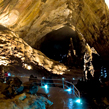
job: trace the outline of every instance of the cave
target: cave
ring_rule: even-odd
[[[67,59],[68,51],[71,50],[71,51],[74,50],[76,51],[76,55],[80,56],[81,54],[81,48],[80,41],[78,35],[78,33],[69,27],[67,26],[65,26],[57,30],[55,30],[47,34],[41,39],[40,40],[39,42],[40,44],[39,50],[42,52],[48,57],[56,61],[60,61],[58,62],[63,63],[67,65]],[[71,43],[70,38],[72,38],[72,40],[73,48],[70,47]]]
[[[32,91],[27,91],[32,89],[30,88],[35,88],[35,94],[37,99],[38,92],[36,96],[37,87],[34,83],[35,81],[40,89],[45,87],[43,83],[42,85],[42,81],[47,83],[47,79],[58,79],[62,82],[62,86],[59,86],[59,88],[64,88],[64,85],[67,85],[68,90],[75,92],[81,92],[77,94],[79,98],[84,97],[89,107],[94,109],[96,108],[105,109],[109,108],[109,66],[108,68],[109,62],[109,9],[106,4],[104,0],[56,0],[58,1],[52,0],[0,0],[0,77],[0,104],[2,109],[13,109],[22,104],[24,108],[35,108],[34,105],[37,106],[42,103],[34,104],[37,102],[30,103],[30,101],[35,100],[31,92],[29,97],[28,93]],[[70,101],[65,102],[62,97],[64,97],[62,94],[61,99],[63,100],[59,100],[59,103],[65,103],[61,106],[59,106],[57,97],[56,100],[58,108],[65,108],[65,104],[69,102],[68,106],[69,105],[74,104],[71,99],[67,99]],[[9,74],[10,73],[12,78],[8,81],[5,74]],[[21,87],[24,86],[25,90],[21,90],[18,92],[19,88],[23,88]],[[29,103],[27,107],[25,107],[25,100]],[[48,92],[47,98],[52,97]],[[17,77],[21,79],[16,79],[20,82],[14,81]],[[17,95],[21,97],[20,103]],[[50,109],[53,109],[51,105],[53,104],[50,102]],[[83,105],[82,109],[85,109],[84,105],[84,101]],[[39,84],[38,82],[37,79],[41,80]],[[71,90],[71,84],[74,84]],[[72,105],[71,109],[75,107],[74,105]],[[55,87],[54,80],[52,82]],[[17,82],[19,84],[16,89]],[[29,85],[30,81],[33,84]],[[47,90],[51,87],[46,87]],[[27,97],[25,98],[25,92]],[[56,94],[53,96],[54,99]],[[57,84],[61,84],[56,82],[55,82]],[[24,92],[22,96],[22,91]],[[66,84],[63,82],[66,81]]]

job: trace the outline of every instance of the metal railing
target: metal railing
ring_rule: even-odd
[[[41,81],[41,86],[46,85],[44,84],[53,86],[58,87],[62,87],[64,89],[68,89],[69,88],[73,91],[73,95],[74,95],[79,98],[80,98],[80,92],[79,91],[74,84],[68,81],[67,81],[63,78],[61,79],[37,79]]]
[[[56,87],[60,87],[64,89],[66,89],[70,88],[72,90],[73,94],[74,95],[79,98],[80,98],[80,92],[79,91],[74,84],[70,82],[65,80],[65,78],[59,79],[53,79],[39,78],[30,78],[25,76],[21,77],[23,76],[14,76],[16,77],[20,78],[18,77],[23,78],[28,78],[28,79],[33,81],[37,83],[35,84],[42,86],[47,85]],[[12,78],[14,78],[13,76]],[[10,77],[11,77],[11,76],[10,75]]]

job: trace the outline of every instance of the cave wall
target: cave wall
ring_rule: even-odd
[[[108,39],[109,41],[108,34],[108,24],[109,20],[108,18],[109,16],[107,7],[104,1],[105,0],[98,0],[100,1],[94,0],[45,0],[4,0],[6,1],[1,0],[0,3],[0,24],[5,26],[13,31],[17,34],[25,41],[31,46],[36,48],[38,47],[38,43],[41,39],[43,37],[48,33],[54,30],[56,30],[63,27],[67,25],[68,26],[75,31],[77,31],[79,35],[83,36],[89,44],[90,46],[94,46],[95,48],[98,52],[105,60],[109,60],[108,55],[109,51],[108,50]]]
[[[21,67],[25,69],[31,70],[32,68],[33,70],[33,65],[37,67],[38,66],[43,68],[43,69],[45,68],[46,70],[51,72],[55,74],[63,74],[67,69],[67,67],[63,64],[53,60],[44,55],[43,53],[38,50],[34,49],[30,46],[16,34],[12,31],[5,27],[1,26],[0,27],[0,66],[6,66],[10,67],[16,65]],[[28,68],[28,67],[32,67],[29,69]]]

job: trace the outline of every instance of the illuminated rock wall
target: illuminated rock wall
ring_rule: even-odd
[[[108,33],[109,16],[106,4],[105,5],[104,0],[98,0],[100,1],[94,0],[46,0],[0,0],[0,24],[1,24],[9,28],[17,33],[22,38],[31,46],[37,48],[38,48],[38,41],[48,33],[54,30],[56,30],[65,26],[66,25],[75,30],[75,28],[77,32],[85,37],[86,41],[88,42],[90,46],[94,46],[95,48],[105,60],[106,59],[108,58],[107,54],[109,53],[108,49],[109,45],[108,40],[109,40]]]
[[[104,2],[104,0],[98,0],[100,1],[94,0],[42,0],[0,0],[0,24],[10,29],[12,31],[4,32],[3,28],[0,29],[1,31],[0,36],[1,44],[0,42],[1,52],[1,62],[6,65],[7,63],[11,63],[6,59],[13,55],[15,57],[16,57],[20,58],[22,62],[27,59],[35,64],[38,63],[38,65],[42,66],[48,70],[53,72],[56,73],[62,73],[67,69],[64,65],[54,61],[48,58],[43,54],[39,51],[33,49],[30,47],[38,48],[38,43],[41,39],[43,37],[48,33],[54,30],[56,30],[63,27],[67,25],[69,27],[75,31],[77,31],[79,35],[84,37],[86,41],[90,46],[94,46],[95,48],[102,57],[102,58],[107,59],[109,60],[108,53],[109,53],[108,48],[109,50],[109,39],[108,35],[109,33],[108,28],[109,20],[108,18],[109,16],[107,8]],[[6,60],[8,61],[3,61]]]
[[[31,47],[17,35],[10,30],[9,30],[6,28],[2,26],[0,26],[0,65],[5,65],[5,66],[9,65],[8,66],[13,64],[13,65],[22,63],[22,67],[27,68],[27,69],[32,68],[31,63],[35,64],[33,65],[38,65],[43,67],[49,71],[50,71],[55,74],[63,74],[66,69],[67,69],[64,65],[59,63],[59,62],[52,60],[47,57],[42,53],[40,51],[36,50]],[[21,62],[18,61],[20,60]]]

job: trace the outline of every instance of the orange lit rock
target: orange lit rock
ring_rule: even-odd
[[[55,74],[63,74],[67,69],[67,67],[65,65],[51,59],[50,59],[41,52],[38,50],[36,50],[31,47],[24,41],[15,34],[10,30],[7,30],[9,29],[3,27],[2,25],[0,28],[0,30],[3,30],[1,31],[0,32],[0,49],[1,47],[0,51],[1,55],[0,53],[0,65],[5,65],[5,66],[9,65],[13,63],[14,64],[19,64],[21,63],[23,65],[21,66],[30,70],[30,66],[32,70],[32,66],[28,65],[31,63],[35,64],[33,65],[38,65],[43,67],[49,71]],[[21,61],[21,62],[18,61],[18,59]],[[26,64],[27,63],[29,64]]]

